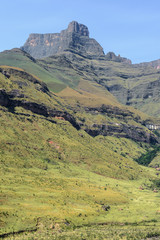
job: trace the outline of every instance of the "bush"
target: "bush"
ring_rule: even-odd
[[[110,210],[110,206],[108,205],[104,205],[103,204],[102,209],[106,211]]]

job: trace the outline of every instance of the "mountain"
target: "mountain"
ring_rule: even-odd
[[[89,38],[89,33],[88,29],[85,25],[81,24],[76,23],[78,22],[72,21],[74,22],[71,22],[66,30],[61,31],[61,33],[45,34],[31,34],[26,42],[22,48],[22,49],[30,54],[35,58],[42,58],[46,57],[62,52],[67,49],[70,48],[76,49],[84,53],[88,53],[99,56],[104,54],[102,47],[99,45],[97,41],[91,38]]]
[[[75,21],[73,21],[69,24],[67,29],[60,32],[61,33],[41,34],[30,34],[30,35],[25,44],[20,48],[23,50],[27,52],[32,56],[35,58],[43,58],[51,56],[59,53],[63,53],[64,51],[69,49],[72,50],[76,50],[80,53],[84,55],[88,55],[88,56],[93,58],[94,57],[96,58],[101,56],[105,56],[103,49],[100,45],[96,40],[89,37],[89,32],[88,27]],[[120,56],[116,56],[114,53],[110,52],[106,55],[106,60],[112,60],[120,62],[126,62],[131,63],[131,61],[125,58],[121,58]]]
[[[32,36],[38,40],[32,42],[31,53],[17,48],[0,53],[0,182],[1,186],[0,197],[0,237],[7,239],[96,239],[122,239],[124,236],[129,239],[143,239],[160,235],[159,228],[159,189],[160,178],[159,174],[160,134],[160,119],[156,117],[159,113],[158,102],[159,94],[157,84],[159,74],[158,70],[148,66],[134,65],[127,59],[117,56],[111,52],[105,55],[99,44],[94,40],[89,38],[88,27],[72,21],[67,29],[58,34]],[[132,107],[135,97],[138,105],[145,113]],[[155,101],[150,97],[143,99],[143,95],[153,92]],[[152,103],[152,110],[143,110]],[[44,39],[54,43],[47,46]],[[41,53],[50,54],[42,57]],[[65,47],[59,51],[59,46]],[[147,111],[153,116],[147,116]],[[48,36],[52,36],[53,42]]]

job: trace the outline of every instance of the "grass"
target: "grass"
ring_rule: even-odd
[[[73,66],[68,65],[68,60],[65,58],[62,59],[63,62],[61,62],[61,58],[53,57],[49,58],[48,58],[41,60],[39,60],[39,64],[45,68],[47,68],[50,73],[65,84],[67,86],[72,87],[70,88],[75,88],[78,84],[81,78],[81,76],[71,67]]]
[[[1,193],[5,199],[1,207],[1,220],[3,224],[7,221],[7,228],[1,225],[1,233],[24,231],[27,232],[22,235],[15,235],[13,239],[34,239],[38,238],[59,239],[73,239],[76,237],[86,237],[91,240],[94,235],[97,239],[106,239],[121,239],[122,235],[126,239],[132,239],[131,236],[138,239],[148,235],[153,236],[159,235],[159,222],[160,218],[159,209],[159,193],[155,193],[151,190],[147,188],[143,190],[139,189],[139,185],[145,184],[150,181],[143,179],[134,181],[118,180],[105,177],[86,171],[83,171],[76,166],[70,164],[67,169],[63,170],[64,166],[61,164],[61,168],[51,167],[46,171],[44,170],[40,171],[34,168],[27,170],[21,169],[17,175],[17,170],[11,168],[6,174],[7,176],[2,175],[4,182]],[[110,205],[111,209],[107,212],[101,209],[104,202]],[[76,177],[71,176],[73,171],[80,175]],[[34,233],[27,233],[33,229],[39,229]],[[70,177],[66,176],[66,172],[70,173]],[[6,237],[6,239],[12,239],[12,237]],[[107,190],[105,189],[107,184]]]
[[[159,236],[159,229],[154,227],[127,227],[129,226],[121,227],[99,226],[97,227],[86,227],[71,231],[65,232],[62,231],[57,229],[55,232],[55,230],[51,230],[49,229],[45,234],[43,230],[42,230],[35,234],[22,235],[18,238],[15,234],[14,237],[15,240],[22,239],[24,240],[29,239],[63,239],[68,240],[72,239],[72,240],[76,239],[80,240],[84,239],[88,239],[92,240],[93,239],[99,239],[101,240],[106,239],[110,239],[114,240],[123,239],[127,240],[134,239],[140,240],[145,238],[146,239]],[[8,238],[9,239],[13,239],[13,235],[12,237]]]

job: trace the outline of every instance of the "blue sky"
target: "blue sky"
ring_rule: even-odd
[[[0,43],[0,51],[22,46],[30,33],[52,33],[59,32],[67,27],[69,22],[73,20],[77,21],[88,26],[90,33],[90,37],[95,38],[102,46],[105,52],[106,53],[112,51],[130,59],[135,63],[160,59],[160,0],[77,0],[13,0],[1,0],[0,27],[1,34]]]

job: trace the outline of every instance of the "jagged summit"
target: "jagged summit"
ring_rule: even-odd
[[[89,38],[89,31],[87,27],[88,26],[86,26],[82,24],[77,23],[79,22],[73,21],[70,23],[69,24],[67,30],[69,32],[74,33],[72,32],[78,33],[82,36],[88,36]]]
[[[96,40],[89,37],[89,31],[87,27],[86,26],[75,21],[71,21],[73,22],[69,23],[68,28],[64,30],[59,33],[41,34],[30,34],[29,37],[24,45],[21,49],[29,53],[29,54],[35,58],[42,58],[50,56],[55,54],[60,53],[68,49],[72,49],[77,50],[82,53],[85,54],[89,54],[93,55],[98,56],[104,55],[103,49],[100,45]]]

